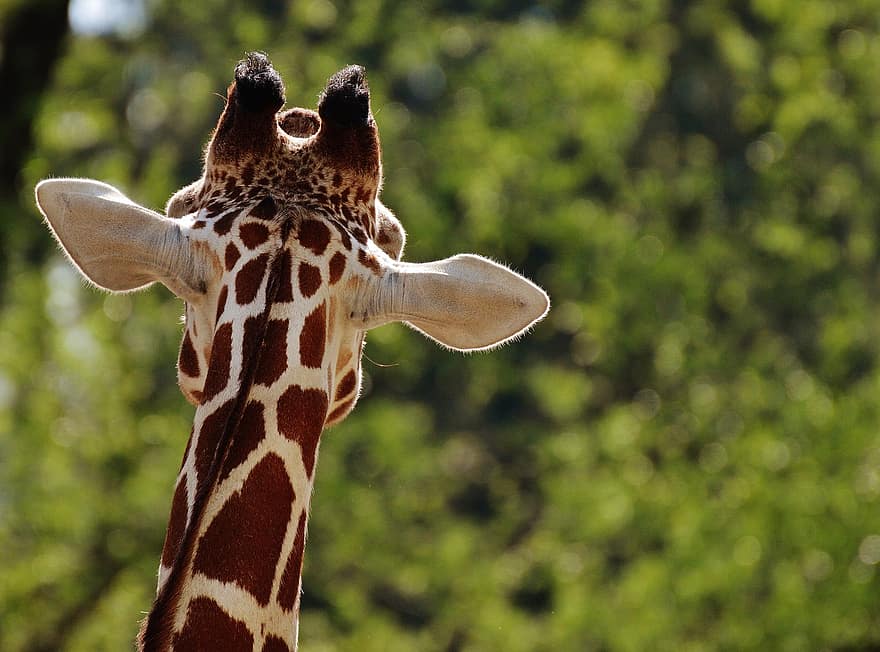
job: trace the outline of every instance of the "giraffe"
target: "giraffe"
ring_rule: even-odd
[[[159,567],[156,599],[137,636],[139,650],[297,650],[300,586],[310,500],[321,432],[345,418],[357,402],[361,380],[361,354],[366,330],[393,321],[403,322],[446,348],[464,351],[490,349],[517,337],[548,313],[549,299],[542,289],[504,266],[475,255],[461,254],[427,264],[400,261],[406,235],[398,219],[378,200],[382,177],[379,140],[364,69],[349,65],[331,77],[319,99],[317,112],[299,108],[282,110],[285,100],[282,80],[264,53],[250,53],[236,66],[224,108],[208,144],[202,177],[171,196],[164,215],[139,205],[112,186],[95,180],[63,178],[44,180],[36,186],[36,201],[45,221],[74,266],[94,285],[110,292],[130,292],[159,281],[185,302],[185,325],[178,360],[178,380],[183,395],[196,407],[193,424],[174,489],[168,527]]]

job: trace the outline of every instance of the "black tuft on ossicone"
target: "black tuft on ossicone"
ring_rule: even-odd
[[[274,68],[266,54],[261,52],[251,52],[236,65],[235,72],[236,96],[238,104],[246,111],[258,112],[269,111],[273,113],[277,112],[285,102],[285,89],[280,76]]]
[[[333,75],[328,81],[319,101],[318,111],[322,119],[344,126],[350,127],[363,126],[369,124],[370,111],[370,96],[364,68],[357,65],[350,65]]]

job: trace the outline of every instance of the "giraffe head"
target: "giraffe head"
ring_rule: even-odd
[[[406,236],[399,222],[378,198],[382,177],[379,140],[363,69],[351,65],[333,76],[322,93],[317,113],[303,109],[282,110],[285,89],[265,55],[251,54],[237,66],[224,109],[207,148],[203,176],[170,198],[165,216],[137,204],[111,186],[91,179],[54,179],[41,182],[36,188],[37,204],[72,263],[94,284],[109,291],[128,292],[159,281],[185,301],[185,329],[178,362],[180,386],[185,396],[197,406],[193,430],[177,482],[159,576],[159,593],[139,637],[143,649],[206,649],[229,644],[228,632],[238,632],[247,641],[279,642],[295,649],[299,582],[309,498],[319,437],[325,426],[338,422],[352,409],[359,392],[361,350],[367,329],[400,320],[448,348],[463,350],[491,349],[515,337],[546,314],[549,302],[543,290],[503,266],[471,254],[428,263],[404,263],[400,259]]]
[[[88,280],[107,291],[128,292],[159,281],[186,302],[186,325],[179,358],[179,378],[182,391],[191,402],[201,404],[226,385],[230,357],[240,355],[248,337],[263,337],[257,383],[292,382],[296,374],[320,374],[327,397],[323,426],[340,420],[353,406],[360,382],[360,350],[366,330],[393,321],[402,321],[448,348],[460,350],[490,349],[515,337],[546,314],[549,305],[545,292],[507,268],[475,255],[461,255],[431,263],[404,263],[399,260],[406,237],[400,223],[378,198],[382,177],[378,131],[370,109],[370,96],[363,68],[351,65],[332,76],[320,98],[317,113],[303,109],[281,110],[285,100],[282,80],[264,55],[256,52],[237,64],[225,107],[207,147],[203,177],[174,194],[166,206],[166,217],[139,205],[108,184],[82,179],[52,179],[41,182],[36,189],[37,203],[65,252]],[[274,303],[260,334],[255,319],[267,310],[267,302]],[[270,288],[271,269],[279,275]]]

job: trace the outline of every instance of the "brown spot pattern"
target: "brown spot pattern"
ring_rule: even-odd
[[[199,483],[204,482],[213,462],[220,438],[222,435],[235,400],[231,399],[220,406],[211,414],[204,419],[201,426],[196,444],[195,457],[197,476]]]
[[[211,353],[211,358],[203,391],[205,401],[210,400],[226,387],[229,381],[232,350],[232,323],[225,323],[219,327],[215,333]]]
[[[312,388],[304,389],[297,385],[292,385],[279,398],[277,406],[277,421],[282,434],[300,445],[304,467],[309,477],[312,475],[318,443],[325,419],[328,407],[327,393],[322,390]]]
[[[162,563],[169,568],[174,561],[185,530],[188,510],[187,500],[186,477],[182,476],[178,482],[172,502],[172,507],[162,555]]]
[[[330,274],[329,281],[331,285],[339,281],[345,268],[346,258],[341,252],[336,252],[331,258],[329,265],[329,272]]]
[[[181,372],[190,377],[198,377],[200,372],[199,360],[191,339],[189,330],[186,330],[179,353],[178,366]]]
[[[268,604],[275,572],[295,496],[282,460],[278,455],[268,454],[253,470],[239,492],[234,493],[208,527],[201,538],[193,563],[195,571],[224,582],[234,582],[252,594],[263,607]]]
[[[194,428],[194,424],[191,428],[190,436],[187,441],[185,449],[181,463],[179,467],[178,471],[182,470],[183,466],[186,464],[191,446],[193,442]]]
[[[350,370],[342,379],[338,384],[335,393],[334,400],[338,401],[352,393],[354,391],[356,384],[356,374],[354,370]]]
[[[282,608],[289,611],[294,607],[299,591],[304,550],[305,534],[306,512],[301,512],[293,547],[286,565],[279,589],[278,602]]]
[[[285,249],[282,254],[281,271],[278,288],[277,288],[275,300],[276,303],[289,302],[294,301],[291,279],[293,271],[292,266],[292,258],[289,249]]]
[[[224,312],[228,296],[228,285],[224,285],[221,289],[218,296],[217,306],[215,318],[215,324],[219,322],[223,313]]]
[[[253,647],[253,638],[245,623],[232,618],[214,601],[205,597],[197,597],[189,603],[185,624],[181,631],[174,636],[174,648],[181,650],[223,650],[227,652],[251,652]]]
[[[316,255],[320,256],[325,250],[330,240],[330,233],[328,227],[322,222],[315,220],[306,220],[301,223],[299,230],[298,238],[301,245],[311,250]]]
[[[360,263],[378,275],[380,272],[380,266],[377,260],[374,256],[363,249],[358,250],[358,258]]]
[[[326,337],[326,305],[323,301],[305,318],[300,337],[300,360],[303,366],[310,368],[319,368],[323,360]]]
[[[337,373],[341,371],[353,357],[353,351],[350,349],[343,349],[340,353],[337,359],[336,368]],[[359,352],[362,348],[363,338],[363,334],[362,334],[357,344],[354,348]]]
[[[356,396],[346,401],[330,413],[327,418],[327,422],[333,422],[351,409],[355,401]]]
[[[335,220],[333,220],[332,223],[340,235],[340,240],[345,249],[350,250],[351,248],[351,239],[350,235],[346,229],[340,224]]]
[[[262,321],[262,316],[253,316],[247,318],[244,323],[243,342],[243,350],[248,357],[262,348],[263,343],[254,341],[260,336]],[[246,374],[248,371],[247,365],[250,360],[246,359],[240,370],[239,382],[244,383]]]
[[[235,244],[229,243],[226,248],[224,257],[225,261],[225,266],[228,271],[232,270],[241,255]]]
[[[225,236],[230,232],[237,214],[235,211],[231,211],[223,217],[217,220],[214,224],[214,229],[217,234],[221,236]]]
[[[287,368],[288,364],[287,357],[287,334],[289,326],[289,320],[270,320],[267,325],[265,337],[263,341],[259,364],[255,372],[254,383],[269,386],[277,381]]]
[[[305,298],[311,297],[317,290],[321,283],[321,276],[320,269],[305,262],[301,262],[298,271],[298,278],[300,291]]]
[[[367,236],[363,229],[359,226],[354,226],[351,230],[353,237],[362,245],[366,245],[367,241]]]
[[[246,247],[253,249],[262,244],[268,239],[269,231],[267,227],[263,224],[255,222],[249,222],[239,227],[239,233],[242,240]]]
[[[283,640],[273,635],[269,635],[265,640],[262,648],[262,652],[290,652],[290,649]]]
[[[250,215],[258,219],[269,220],[273,219],[277,213],[277,205],[272,197],[267,197],[262,200],[251,210]]]
[[[264,253],[256,258],[246,263],[242,268],[236,277],[235,287],[236,291],[236,300],[239,305],[246,305],[252,302],[256,296],[264,277],[268,260],[268,253]]]
[[[230,447],[220,475],[221,481],[229,476],[232,471],[246,460],[249,454],[254,450],[265,437],[265,423],[263,414],[264,410],[263,405],[257,401],[249,401],[243,411],[237,430],[230,443]]]
[[[372,189],[371,187],[365,185],[358,188],[357,191],[356,201],[359,203],[365,204],[369,203],[371,199]]]

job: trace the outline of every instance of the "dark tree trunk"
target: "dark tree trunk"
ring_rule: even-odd
[[[61,52],[64,39],[68,31],[68,0],[27,0],[10,9],[0,24],[0,85],[4,98],[0,106],[0,196],[4,201],[16,197],[21,167],[32,145],[32,123],[42,96],[49,82],[52,70]]]
[[[40,227],[37,220],[32,219],[33,206],[20,206],[21,171],[33,146],[33,123],[43,96],[50,82],[52,71],[62,52],[68,29],[68,0],[22,0],[0,14],[0,91],[4,100],[0,103],[0,278],[5,279],[9,277],[9,264],[14,251],[26,260],[42,260],[50,246],[30,235],[37,233]],[[32,218],[26,221],[17,218],[24,215]],[[0,283],[0,297],[6,284]]]

